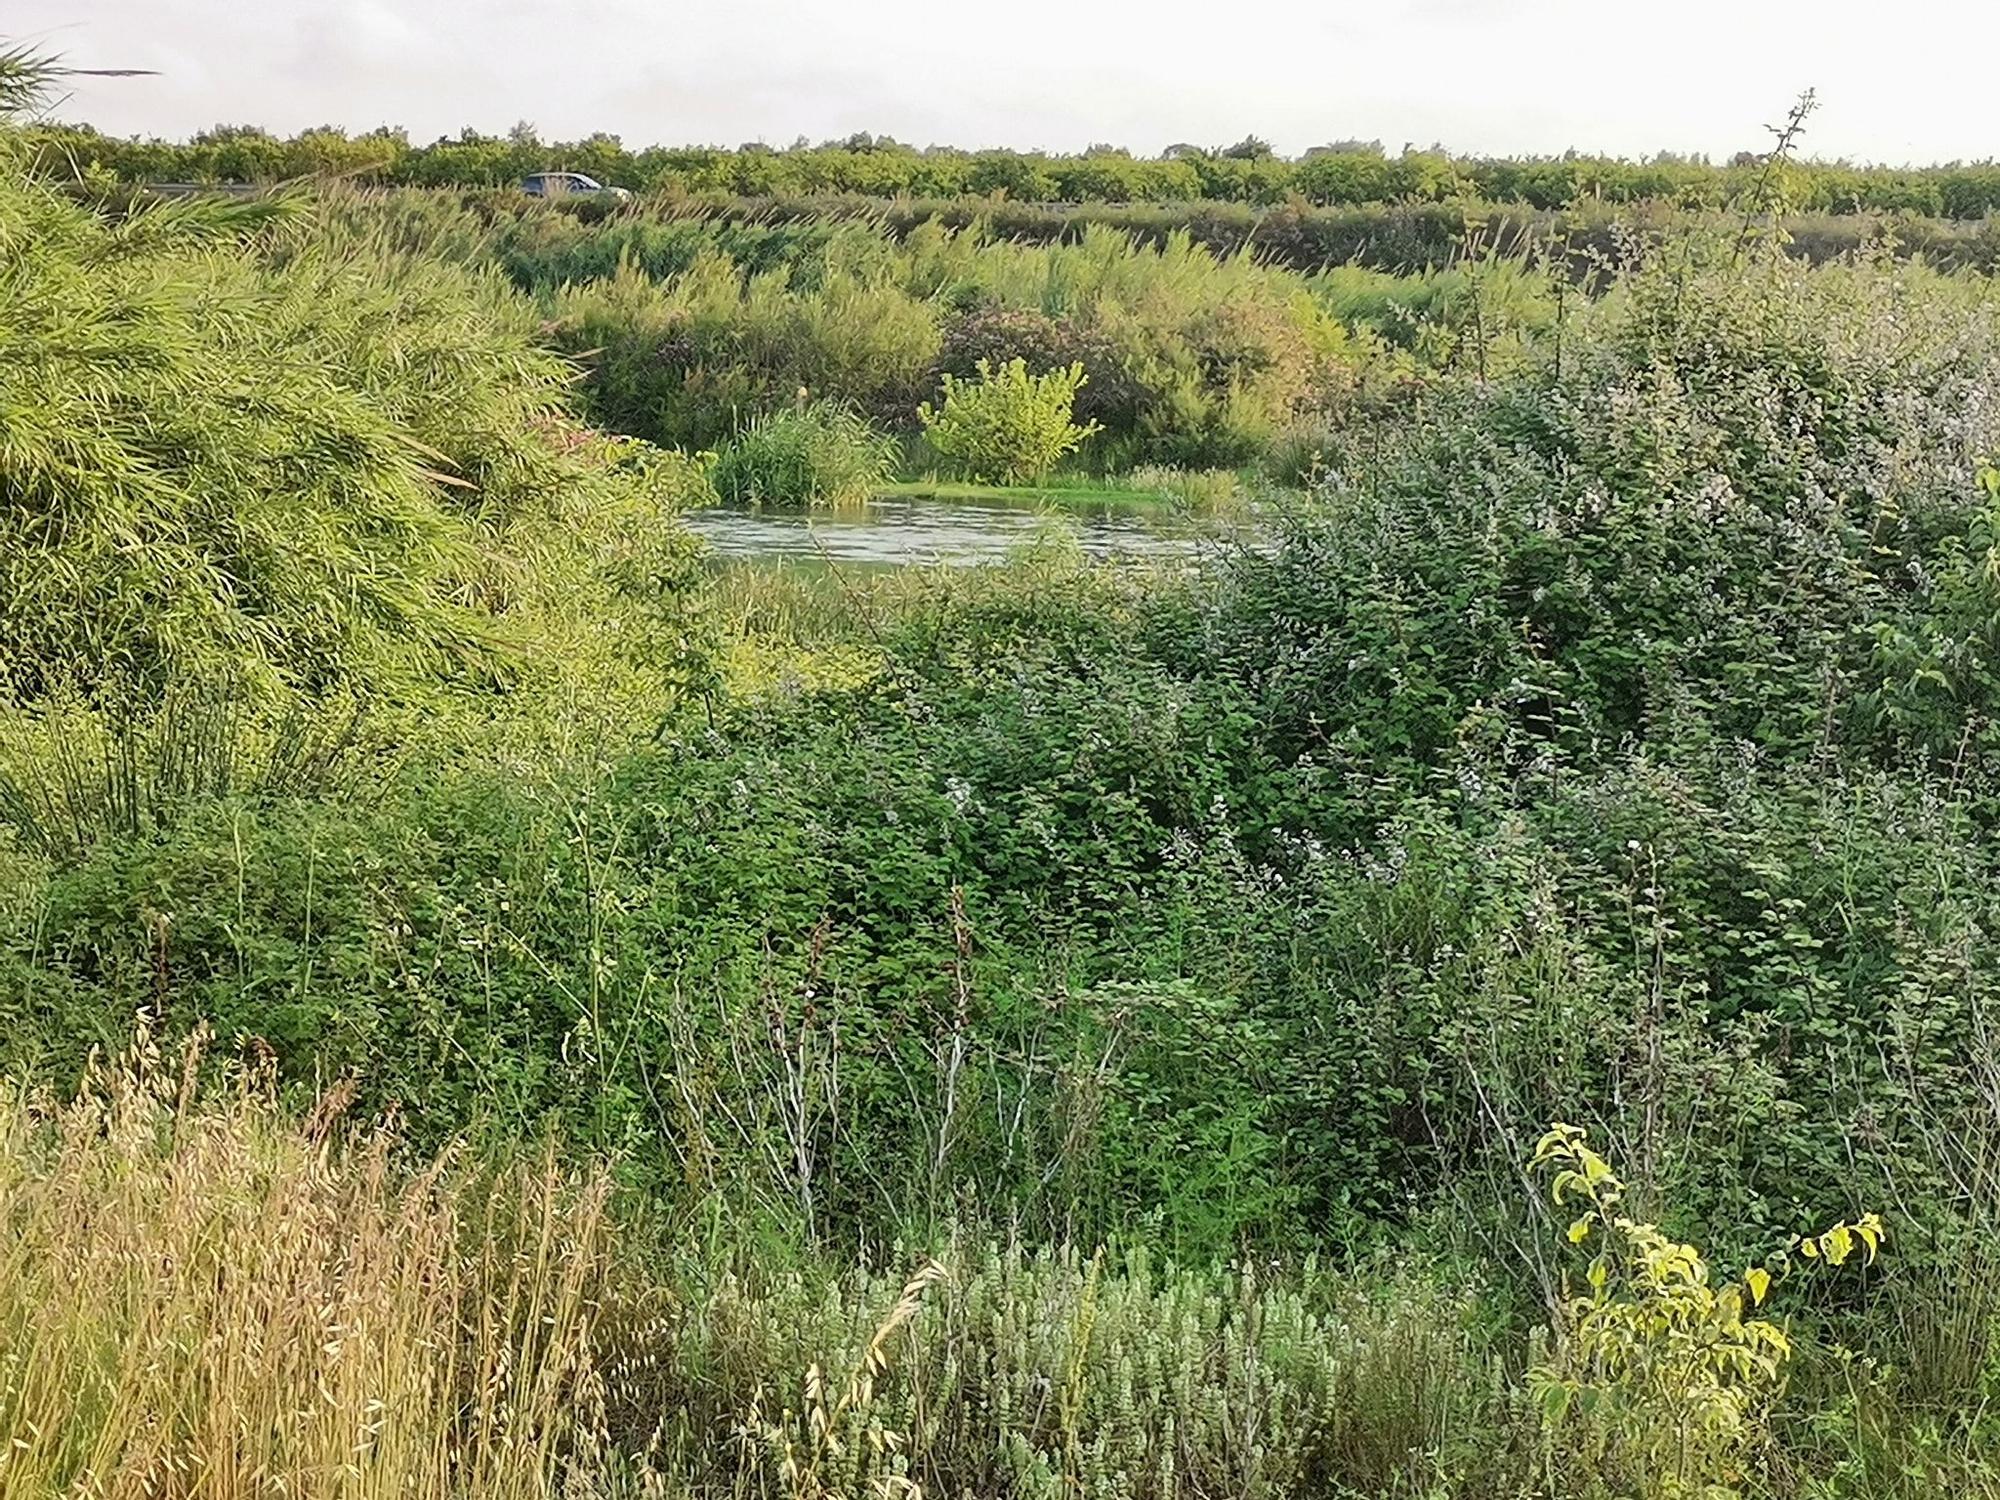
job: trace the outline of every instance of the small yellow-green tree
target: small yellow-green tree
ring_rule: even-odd
[[[935,452],[972,477],[992,482],[1019,483],[1042,477],[1098,429],[1095,423],[1080,425],[1073,420],[1074,397],[1087,380],[1080,362],[1037,376],[1029,373],[1025,360],[1017,357],[996,368],[983,358],[976,365],[978,380],[967,382],[945,373],[940,405],[922,404],[918,413]]]
[[[1613,1483],[1639,1494],[1719,1500],[1734,1496],[1764,1433],[1767,1411],[1781,1390],[1792,1345],[1777,1324],[1754,1315],[1794,1253],[1838,1266],[1860,1249],[1872,1262],[1886,1231],[1874,1213],[1792,1243],[1766,1266],[1753,1267],[1737,1282],[1716,1286],[1701,1251],[1623,1213],[1624,1185],[1578,1127],[1557,1122],[1538,1143],[1534,1164],[1553,1171],[1553,1202],[1582,1210],[1567,1228],[1570,1243],[1595,1247],[1585,1274],[1586,1290],[1563,1303],[1549,1356],[1535,1367],[1532,1378],[1558,1458],[1595,1468]]]

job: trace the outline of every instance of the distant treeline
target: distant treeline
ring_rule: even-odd
[[[577,170],[608,184],[646,193],[749,196],[849,194],[886,198],[984,197],[1036,203],[1154,203],[1207,201],[1268,206],[1295,200],[1322,206],[1445,202],[1467,197],[1546,210],[1593,202],[1625,204],[1657,202],[1710,210],[1776,195],[1790,212],[1980,218],[2000,207],[2000,164],[1992,161],[1919,168],[1866,167],[1840,162],[1787,162],[1772,170],[1749,152],[1722,163],[1663,154],[1647,162],[1573,154],[1543,158],[1455,157],[1439,149],[1386,152],[1378,142],[1340,142],[1287,160],[1254,138],[1221,150],[1179,145],[1152,159],[1102,145],[1078,154],[910,147],[866,134],[820,145],[628,148],[608,133],[573,142],[543,142],[525,125],[502,137],[465,133],[420,146],[386,128],[357,137],[327,126],[284,139],[253,127],[217,127],[186,142],[118,139],[86,127],[47,126],[38,131],[53,166],[132,181],[265,182],[328,174],[397,185],[498,186],[541,170]]]

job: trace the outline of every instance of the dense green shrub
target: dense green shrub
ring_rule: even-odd
[[[717,455],[711,478],[720,496],[731,502],[796,507],[855,505],[867,501],[888,478],[892,464],[892,445],[863,419],[839,407],[821,401],[753,418]]]
[[[1281,548],[1241,559],[1233,600],[1188,641],[1187,672],[1232,672],[1255,702],[1273,807],[1252,828],[1257,857],[1290,866],[1288,837],[1362,849],[1407,896],[1406,941],[1333,961],[1363,995],[1395,992],[1388,1097],[1424,1099],[1425,1132],[1452,1162],[1491,1153],[1488,1182],[1504,1181],[1506,1119],[1587,1116],[1611,1093],[1646,1092],[1648,1118],[1682,1121],[1675,1153],[1629,1117],[1600,1116],[1626,1157],[1712,1222],[1798,1227],[1802,1207],[1835,1218],[1900,1191],[1924,1199],[1926,1232],[1950,1233],[1956,1166],[1925,1141],[1986,1137],[1985,1064],[1954,1041],[1980,1032],[1994,1000],[1985,838],[1994,750],[1990,587],[1965,560],[1988,555],[1992,500],[1974,459],[2000,442],[1986,391],[2000,372],[1994,304],[1986,288],[1874,264],[1814,272],[1778,260],[1736,270],[1727,257],[1669,258],[1629,280],[1524,371],[1442,396],[1423,419],[1337,446],[1324,511],[1297,515]],[[1873,1144],[1862,1158],[1828,1156],[1827,1139],[1862,1132]],[[1393,1139],[1393,1112],[1342,1137]],[[1639,1082],[1632,1049],[1656,1048]]]
[[[1960,572],[1936,570],[1984,535],[1987,501],[1970,461],[2000,440],[1979,394],[1995,368],[1994,317],[1980,287],[1873,264],[1819,272],[1781,261],[1748,273],[1678,271],[1661,262],[1576,316],[1558,379],[1544,356],[1521,378],[1448,395],[1400,441],[1342,469],[1326,510],[1298,540],[1295,585],[1310,594],[1326,651],[1288,660],[1286,673],[1326,672],[1310,687],[1295,678],[1286,695],[1320,718],[1342,701],[1364,718],[1395,694],[1400,732],[1370,739],[1425,757],[1449,744],[1476,703],[1540,701],[1550,735],[1608,747],[1696,720],[1710,732],[1790,753],[1830,737],[1871,739],[1924,700],[1915,664],[1885,681],[1879,628],[1940,609]],[[1990,689],[1954,679],[1950,723]],[[1894,343],[1879,336],[1890,317],[1910,330]],[[1488,480],[1473,491],[1461,479],[1473,466]],[[1378,641],[1357,673],[1355,644]]]
[[[974,381],[961,381],[946,372],[938,405],[924,404],[919,410],[928,443],[946,461],[971,477],[1001,483],[1019,483],[1042,477],[1098,429],[1073,421],[1074,398],[1086,379],[1080,364],[1034,376],[1019,357],[998,368],[981,359]]]
[[[349,686],[378,691],[455,670],[512,670],[528,637],[575,607],[571,594],[603,569],[613,547],[674,549],[671,515],[685,488],[682,466],[580,430],[564,410],[565,366],[536,345],[531,322],[491,279],[438,264],[257,239],[257,220],[222,209],[159,206],[112,225],[36,185],[0,180],[0,246],[12,268],[0,291],[0,481],[10,498],[0,514],[0,696],[30,701],[61,690],[155,693],[173,681],[228,680],[255,698]]]

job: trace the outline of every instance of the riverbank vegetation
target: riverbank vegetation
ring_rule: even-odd
[[[260,205],[79,199],[17,134],[0,144],[0,1189],[0,1493],[891,1496],[1934,1496],[2000,1493],[1990,1401],[2000,1349],[1995,813],[2000,806],[2000,298],[1985,278],[1879,252],[1813,266],[1757,231],[1636,240],[1592,280],[1485,253],[1404,284],[1349,266],[1314,276],[1178,241],[1021,244],[970,230],[480,214],[447,195],[303,195]],[[1078,469],[1242,467],[1266,488],[1255,534],[1170,568],[1093,566],[1054,529],[1003,566],[818,579],[711,570],[678,519],[727,474],[790,474],[785,422],[846,422],[920,473],[921,404],[1016,357],[1026,378],[1072,368]]]

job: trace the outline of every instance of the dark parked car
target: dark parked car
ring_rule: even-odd
[[[630,200],[631,195],[628,190],[616,187],[606,187],[588,175],[572,172],[543,172],[527,176],[522,183],[522,191],[530,196],[547,198],[581,196],[598,196],[620,201]]]

